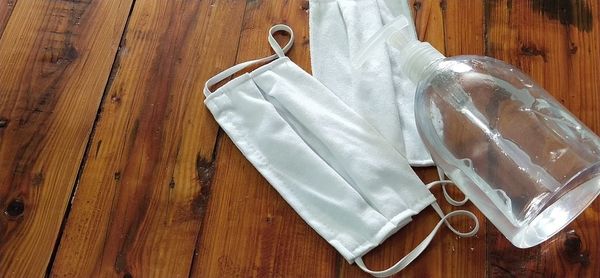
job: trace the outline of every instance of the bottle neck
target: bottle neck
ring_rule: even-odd
[[[413,41],[400,47],[401,55],[402,59],[400,63],[404,73],[406,74],[413,83],[417,84],[422,80],[426,78],[427,70],[430,66],[437,63],[446,57],[428,43],[417,41]]]

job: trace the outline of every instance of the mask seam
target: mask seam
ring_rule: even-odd
[[[437,201],[432,194],[429,198],[423,199],[416,203],[415,207],[418,211],[413,208],[409,208],[402,212],[396,215],[393,219],[403,216],[396,226],[393,222],[389,222],[392,226],[393,224],[394,228],[386,233],[390,233],[386,237],[382,237],[382,241],[376,244],[372,242],[370,248],[364,248],[369,245],[365,242],[353,250],[353,254],[362,248],[361,253],[363,255],[355,256],[357,257],[364,256],[373,249],[378,246],[381,245],[392,235],[412,221],[412,216],[419,214],[422,210],[429,206]],[[383,229],[385,226],[379,230],[376,234],[377,236]],[[403,214],[409,214],[405,218]]]
[[[402,219],[397,225],[391,222],[387,222],[386,225],[382,226],[375,234],[374,238],[381,238],[379,243],[374,242],[369,239],[364,242],[357,247],[353,249],[351,253],[354,255],[352,262],[357,258],[365,255],[375,248],[379,246],[399,230],[405,226],[412,221],[411,215],[414,215],[412,210],[406,210],[397,216],[399,216],[402,214],[408,213],[408,217]]]
[[[284,64],[285,60],[289,60],[289,57],[281,57],[262,65],[259,67],[249,72],[246,72],[237,77],[234,78],[215,90],[215,91],[211,93],[205,98],[205,102],[222,94],[238,86],[251,77],[259,75],[264,72],[279,65],[280,64]]]

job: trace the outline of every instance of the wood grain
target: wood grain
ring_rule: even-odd
[[[0,0],[0,187],[0,277],[98,277],[369,277],[354,265],[349,264],[290,208],[221,131],[203,104],[202,88],[204,80],[233,64],[272,54],[265,37],[269,26],[284,22],[294,29],[297,41],[288,56],[310,73],[308,26],[308,0],[272,1],[217,0],[205,1],[165,0],[106,0],[100,1]],[[535,79],[595,132],[600,134],[600,79],[596,78],[600,68],[600,3],[590,0],[410,0],[419,36],[449,56],[465,54],[486,54],[516,65]],[[464,208],[476,212],[482,226],[477,238],[459,239],[447,229],[442,229],[428,249],[397,277],[600,277],[600,236],[600,201],[595,202],[567,228],[540,246],[522,250],[513,246],[469,203]],[[389,267],[418,244],[440,218],[428,207],[408,224],[365,257],[366,264],[375,270]],[[433,168],[417,169],[424,182],[437,179]],[[446,212],[456,209],[446,204],[438,187],[433,192]],[[470,224],[460,219],[452,222],[465,231]]]
[[[600,25],[598,21],[600,6],[597,1],[517,1],[503,0],[486,2],[487,34],[486,50],[488,55],[496,57],[515,65],[531,76],[538,83],[597,133],[600,133],[600,114],[598,108],[600,101],[598,90],[600,83],[597,77],[600,45]],[[523,250],[515,248],[491,225],[488,226],[488,252],[489,276],[498,277],[576,277],[596,277],[600,275],[600,266],[596,263],[600,257],[600,233],[598,227],[600,201],[596,202],[559,234],[539,246]]]
[[[102,111],[72,208],[52,271],[54,277],[106,277],[185,277],[189,274],[201,219],[209,192],[209,186],[213,171],[213,153],[217,132],[217,125],[204,107],[202,93],[203,81],[220,68],[226,67],[234,62],[245,2],[241,1],[147,1],[136,1],[120,53],[120,64],[116,71],[115,78],[102,105]]]
[[[105,1],[81,2],[42,0],[21,0],[15,9],[0,41],[0,137],[0,205],[6,212],[0,216],[0,276],[27,277],[38,277],[44,274],[48,265],[90,133],[129,11],[130,1],[109,0]]]
[[[192,277],[332,277],[336,275],[336,252],[303,221],[242,155],[226,135],[221,138],[211,196],[209,200],[206,217],[203,223],[199,241],[198,255],[192,273]],[[270,55],[271,51],[266,39],[269,27],[277,23],[285,23],[291,26],[296,36],[296,44],[287,55],[305,69],[309,69],[308,36],[308,26],[305,1],[252,1],[247,4],[237,63],[244,61]]]
[[[0,38],[2,34],[11,15],[17,0],[0,0]]]
[[[485,28],[484,0],[472,0],[468,1],[456,0],[441,1],[444,29],[444,54],[449,57],[459,55],[483,55],[485,51],[484,42]],[[487,222],[485,216],[469,201],[463,208],[476,214],[480,223],[480,231],[475,237],[456,240],[456,235],[446,229],[443,238],[446,247],[443,254],[443,269],[439,277],[481,277],[485,276],[487,265],[478,262],[486,256],[486,247],[485,243]],[[442,194],[436,195],[444,210],[449,211],[456,209],[443,199]],[[455,224],[464,230],[468,230],[471,224],[464,220]],[[458,190],[452,190],[451,194],[462,197]]]

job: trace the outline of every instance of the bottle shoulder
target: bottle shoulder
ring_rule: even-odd
[[[533,82],[528,76],[513,66],[495,58],[485,56],[465,55],[460,56],[454,56],[441,59],[430,65],[425,71],[422,79],[418,82],[418,87],[423,88],[433,85],[442,86],[447,86],[451,83],[460,83],[464,82],[477,83],[488,83],[503,80],[520,87],[518,83],[529,84]]]

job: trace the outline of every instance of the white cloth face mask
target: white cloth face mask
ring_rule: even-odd
[[[265,58],[239,64],[220,73],[207,81],[204,92],[206,97],[205,104],[223,129],[242,153],[304,220],[351,263],[356,262],[364,270],[376,276],[387,276],[401,270],[419,255],[426,247],[445,220],[454,215],[467,215],[475,220],[475,229],[467,233],[460,233],[446,223],[453,231],[462,236],[472,236],[477,232],[478,226],[476,217],[468,211],[455,211],[445,216],[435,202],[435,198],[412,170],[406,159],[374,128],[313,77],[285,57],[285,52],[291,47],[293,40],[292,30],[286,25],[276,25],[270,29],[268,40],[276,54]],[[390,269],[379,272],[368,270],[362,261],[362,256],[381,243],[392,234],[411,221],[411,217],[431,204],[442,218],[434,230],[415,250]],[[213,92],[208,88],[246,67],[275,60],[249,73],[243,74]],[[282,49],[271,35],[278,31],[290,33],[291,41]]]
[[[414,113],[414,102],[416,86],[400,69],[398,61],[399,54],[396,49],[381,45],[374,50],[369,59],[361,68],[352,67],[352,61],[368,40],[387,23],[392,22],[400,13],[411,19],[407,1],[377,0],[310,0],[309,12],[311,60],[313,75],[360,115],[376,128],[398,150],[405,155],[412,166],[432,166],[433,162],[417,131]],[[414,27],[410,24],[414,34]]]

